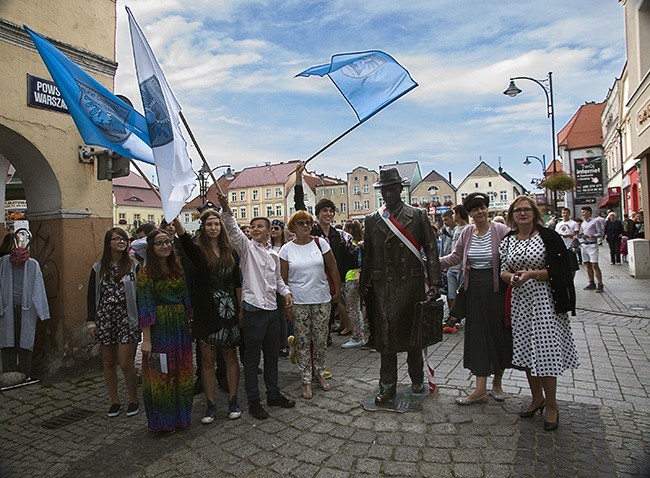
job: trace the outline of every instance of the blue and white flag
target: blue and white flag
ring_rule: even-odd
[[[129,19],[133,52],[138,80],[156,167],[164,214],[167,221],[171,223],[190,197],[195,186],[195,176],[187,149],[187,144],[181,132],[180,119],[181,107],[167,82],[160,66],[143,33],[128,7],[126,7]]]
[[[153,164],[153,156],[149,141],[149,134],[145,118],[132,107],[117,97],[69,59],[59,50],[41,36],[24,25],[25,30],[31,37],[65,102],[83,140],[87,144],[106,148],[126,157],[136,159]]]
[[[419,85],[411,77],[408,71],[399,64],[393,57],[382,51],[375,50],[363,52],[338,54],[331,57],[331,63],[312,67],[295,76],[306,76],[314,75],[323,76],[328,75],[331,80],[354,110],[360,122],[364,122],[378,112],[414,88]]]

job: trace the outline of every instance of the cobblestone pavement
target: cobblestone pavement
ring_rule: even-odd
[[[572,324],[582,367],[561,377],[557,383],[561,414],[559,430],[552,433],[543,432],[541,415],[525,421],[516,414],[530,399],[524,373],[509,370],[504,377],[504,389],[510,394],[506,401],[458,408],[453,399],[469,391],[473,385],[469,372],[462,368],[462,332],[449,336],[429,350],[429,363],[435,368],[438,391],[424,400],[423,412],[396,413],[364,411],[358,402],[376,393],[380,354],[360,349],[344,350],[338,346],[348,337],[335,337],[335,346],[328,349],[328,368],[333,372],[332,390],[326,393],[315,387],[313,401],[298,400],[296,408],[289,410],[270,408],[271,418],[258,422],[245,412],[240,420],[226,419],[226,395],[219,391],[216,402],[221,412],[212,426],[199,423],[205,404],[204,396],[196,396],[190,429],[162,437],[147,431],[145,414],[107,419],[108,397],[100,374],[96,371],[83,378],[55,383],[42,383],[5,392],[0,395],[0,477],[67,476],[78,478],[88,476],[350,477],[379,476],[475,477],[575,477],[645,476],[650,454],[650,332],[649,297],[650,281],[634,280],[615,267],[605,267],[605,294],[579,290],[580,309]],[[283,391],[294,398],[299,396],[300,375],[287,359],[281,359],[280,380]],[[401,383],[408,383],[403,356],[399,356]]]

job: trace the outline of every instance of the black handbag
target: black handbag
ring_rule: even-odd
[[[415,314],[411,330],[410,345],[410,349],[420,349],[438,343],[442,341],[442,321],[444,308],[442,300],[439,298],[436,300],[425,301],[416,303]]]

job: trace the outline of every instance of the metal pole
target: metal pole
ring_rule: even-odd
[[[131,164],[132,164],[141,176],[149,186],[156,196],[160,199],[162,204],[161,196],[159,192],[156,187],[152,184],[137,164],[135,160],[131,159],[130,160]]]
[[[189,125],[182,112],[179,112],[179,115],[191,139],[195,146],[204,165],[217,189],[219,193],[224,194],[221,188],[213,174],[207,161],[194,135],[189,126]]]
[[[553,90],[552,77],[552,72],[549,72],[548,74],[550,97],[548,107],[548,114],[551,120],[552,142],[552,154],[551,158],[553,166],[553,175],[555,176],[557,172],[557,168],[556,159],[557,155],[556,144],[555,123]],[[553,190],[553,197],[554,213],[558,214],[557,213],[557,190]]]

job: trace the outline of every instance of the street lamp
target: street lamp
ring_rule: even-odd
[[[556,148],[555,119],[554,114],[553,95],[552,72],[549,72],[546,78],[540,80],[530,77],[511,77],[509,87],[502,93],[513,98],[523,91],[517,87],[514,80],[528,80],[534,82],[542,88],[546,97],[547,109],[547,117],[551,119],[552,151],[551,158],[553,158],[553,175],[555,176],[557,172],[557,167],[555,158],[557,153]],[[555,213],[557,210],[557,191],[553,190],[553,206]]]
[[[208,187],[208,177],[216,170],[222,168],[227,168],[224,175],[227,180],[231,180],[234,178],[234,174],[232,170],[230,165],[219,165],[214,168],[210,169],[204,164],[203,164],[199,171],[194,173],[199,182],[200,196],[204,205],[206,203],[206,199]]]

